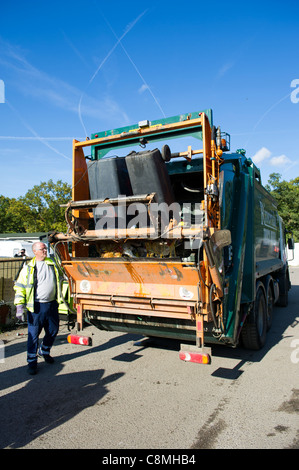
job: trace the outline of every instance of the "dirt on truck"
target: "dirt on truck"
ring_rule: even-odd
[[[271,325],[274,304],[287,305],[290,282],[286,251],[286,234],[274,200],[262,185],[260,171],[242,149],[234,153],[230,151],[230,135],[213,125],[212,109],[201,112],[188,113],[151,122],[146,120],[132,126],[96,133],[84,142],[73,141],[73,185],[72,199],[66,207],[67,233],[55,233],[51,235],[53,249],[67,279],[78,331],[82,331],[85,319],[102,329],[181,339],[180,359],[208,364],[211,360],[211,343],[221,343],[236,347],[240,340],[247,348],[258,349],[265,344],[267,332]]]

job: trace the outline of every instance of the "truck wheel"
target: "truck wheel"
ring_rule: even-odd
[[[289,285],[288,272],[287,270],[279,280],[279,298],[277,304],[279,306],[283,307],[287,307],[288,305],[288,295]]]
[[[249,321],[246,321],[242,329],[241,334],[243,344],[245,348],[250,349],[257,350],[261,349],[264,345],[266,341],[267,323],[267,306],[266,299],[263,286],[260,281],[257,285],[256,298],[254,304],[253,315],[253,319],[248,318]]]
[[[267,305],[267,330],[268,332],[271,327],[273,318],[274,298],[273,287],[272,279],[273,278],[269,277],[266,287]]]

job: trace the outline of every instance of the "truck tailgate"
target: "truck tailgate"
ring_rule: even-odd
[[[85,310],[100,310],[118,313],[140,314],[141,311],[149,315],[164,316],[174,318],[183,318],[190,319],[193,315],[199,299],[198,292],[199,275],[196,266],[192,263],[184,263],[177,261],[157,261],[137,260],[131,261],[115,259],[106,259],[96,260],[75,258],[77,259],[63,262],[63,267],[72,280],[73,284],[73,290],[77,302]]]

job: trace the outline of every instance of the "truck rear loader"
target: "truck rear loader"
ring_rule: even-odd
[[[173,338],[182,341],[179,356],[182,360],[203,363],[211,363],[211,344],[220,343],[235,346],[241,341],[246,348],[259,349],[265,344],[267,331],[271,325],[274,304],[287,305],[290,282],[286,251],[286,234],[274,200],[262,185],[260,171],[242,149],[234,153],[230,152],[230,136],[213,125],[212,109],[153,121],[142,121],[135,125],[93,134],[89,140],[73,142],[73,180],[72,199],[66,206],[67,233],[52,233],[51,239],[54,252],[67,278],[76,316],[77,331],[82,331],[85,320],[104,330],[136,333],[140,335]],[[83,154],[86,148],[90,148],[90,155]]]

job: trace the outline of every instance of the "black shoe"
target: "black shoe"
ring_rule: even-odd
[[[42,356],[45,361],[46,362],[50,364],[53,364],[55,362],[53,357],[52,357],[49,355],[42,355]]]
[[[41,350],[41,348],[39,348],[38,353],[38,355],[39,357],[44,359],[45,361],[46,362],[50,364],[54,363],[54,359],[48,354],[43,354]]]
[[[29,375],[36,375],[37,373],[37,366],[28,366],[28,371]]]

